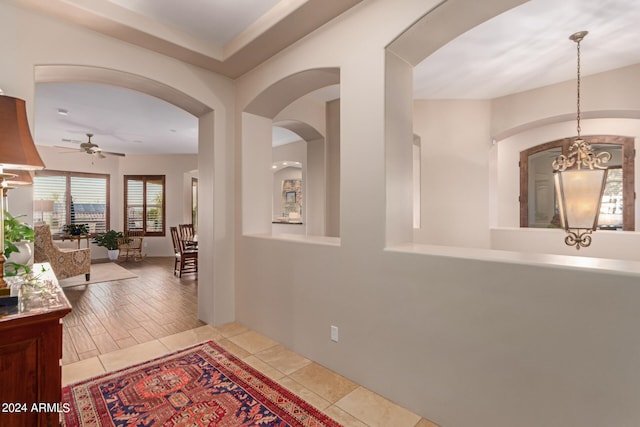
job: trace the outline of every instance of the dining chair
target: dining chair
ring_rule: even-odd
[[[177,227],[172,226],[170,229],[174,250],[175,257],[174,260],[174,275],[181,277],[183,273],[193,273],[197,274],[198,268],[198,253],[197,249],[188,248],[185,244],[179,232]]]
[[[193,224],[179,224],[179,233],[181,239],[189,249],[197,249],[197,244],[194,240],[195,233]]]

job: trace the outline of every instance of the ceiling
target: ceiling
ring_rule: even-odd
[[[363,0],[128,0],[9,0],[18,5],[44,13],[126,42],[143,47],[232,78],[237,78]]]
[[[159,153],[164,154],[197,154],[198,122],[196,117],[173,105],[154,97],[124,88],[90,83],[47,83],[36,85],[35,102],[34,138],[37,145],[64,147],[79,149],[80,143],[87,141],[87,133],[95,134],[91,141],[106,151],[133,154]]]
[[[218,0],[192,0],[186,1],[164,0],[108,0],[111,2],[138,14],[165,24],[199,39],[206,40],[213,43],[219,48],[229,44],[232,40],[278,4],[280,0],[246,0],[240,1]]]
[[[640,50],[635,46],[640,36],[640,0],[531,0],[471,30],[444,46],[414,68],[414,97],[422,99],[451,98],[489,99],[576,78],[575,44],[567,38],[578,30],[588,30],[589,34],[582,43],[582,74],[587,75],[640,62]],[[135,44],[164,53],[233,78],[237,77],[360,1],[352,0],[140,0],[11,0],[16,4],[37,10]],[[88,131],[97,135],[91,140],[105,150],[128,153],[194,153],[197,149],[197,118],[162,101],[125,89],[97,85],[52,83],[38,85],[36,92],[35,138],[38,144],[76,146]],[[68,110],[67,116],[58,115],[58,109]],[[282,131],[276,128],[276,139]]]
[[[490,99],[576,78],[576,44],[569,39],[570,34],[587,29],[589,33],[581,44],[581,73],[587,75],[640,63],[640,50],[636,47],[640,36],[640,0],[531,0],[474,28],[455,39],[428,57],[414,68],[414,97],[420,99]]]

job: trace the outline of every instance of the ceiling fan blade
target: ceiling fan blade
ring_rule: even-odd
[[[68,151],[64,153],[78,153],[83,151],[84,150],[80,150],[76,147],[60,146],[58,146],[57,145],[53,147],[56,148],[68,150]]]
[[[126,155],[123,153],[109,152],[105,151],[101,151],[101,153],[115,156],[119,156],[123,157]]]

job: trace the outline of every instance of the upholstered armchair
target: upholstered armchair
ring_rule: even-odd
[[[35,236],[34,247],[34,261],[38,263],[43,262],[49,262],[57,278],[62,279],[79,275],[84,273],[87,282],[90,278],[91,253],[89,248],[75,249],[59,248],[53,241],[50,230],[49,225],[34,225]]]

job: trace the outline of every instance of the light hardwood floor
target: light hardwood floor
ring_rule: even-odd
[[[173,258],[146,258],[139,262],[125,262],[120,265],[138,275],[137,278],[65,288],[64,291],[74,310],[63,319],[63,365],[153,340],[204,325],[197,317],[197,280],[194,274],[185,274],[181,279],[172,275]]]
[[[140,262],[123,263],[122,266],[137,274],[138,278],[94,284],[64,289],[73,307],[72,312],[64,318],[62,384],[68,384],[148,360],[206,340],[213,340],[237,357],[299,396],[346,427],[439,427],[434,424],[312,361],[301,356],[270,339],[238,323],[232,323],[215,328],[197,320],[197,280],[194,275],[186,275],[181,280],[172,275],[173,260],[169,258],[147,258]]]

